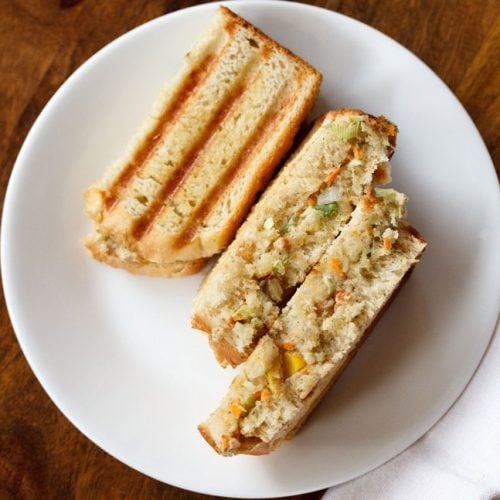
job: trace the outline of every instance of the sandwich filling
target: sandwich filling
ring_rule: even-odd
[[[252,453],[265,443],[272,450],[301,423],[353,354],[368,329],[412,266],[416,263],[426,244],[402,221],[405,214],[405,196],[391,189],[378,189],[365,195],[337,239],[333,241],[284,309],[266,336],[262,338],[239,374],[235,379],[220,406],[200,427],[200,431],[218,452],[225,454]]]
[[[373,183],[383,184],[390,180],[389,158],[394,150],[396,127],[383,118],[375,119],[359,112],[347,110],[340,112],[327,114],[269,188],[256,206],[232,243],[209,276],[195,300],[193,315],[193,325],[210,333],[210,342],[220,362],[235,365],[245,360],[260,336],[270,329],[284,306],[342,228],[350,219],[353,207],[357,205],[365,190]]]

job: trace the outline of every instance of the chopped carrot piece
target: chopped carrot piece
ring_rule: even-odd
[[[315,206],[317,203],[317,199],[315,195],[310,195],[307,201],[309,206]]]
[[[331,186],[339,174],[340,173],[341,165],[337,165],[333,170],[333,171],[328,174],[324,181],[327,186]]]
[[[354,158],[357,159],[361,159],[364,157],[364,153],[363,149],[356,144],[356,145],[353,146],[353,150]]]
[[[281,346],[283,350],[287,351],[291,351],[295,350],[295,347],[293,343],[289,341],[284,341]]]
[[[383,239],[383,243],[384,249],[390,250],[392,247],[393,242],[392,239],[386,237],[386,238]]]
[[[342,267],[342,262],[337,258],[333,257],[330,261],[329,264],[332,270],[333,269],[337,274],[341,275],[345,275],[344,274]]]
[[[237,419],[241,417],[246,411],[244,407],[237,401],[234,401],[230,406],[230,411],[233,415]]]
[[[349,299],[351,293],[341,290],[335,294],[335,302],[341,302],[345,300]]]
[[[377,199],[375,195],[371,185],[368,185],[365,191],[365,196],[364,200],[367,205],[369,206],[373,205],[377,203]]]
[[[260,399],[265,402],[270,400],[272,396],[272,395],[271,391],[267,388],[265,388],[261,391],[260,395]]]

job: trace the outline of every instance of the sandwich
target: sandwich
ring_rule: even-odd
[[[384,117],[373,117],[358,110],[345,109],[326,113],[316,121],[309,134],[256,204],[233,241],[205,280],[195,299],[192,314],[192,325],[209,334],[209,341],[217,359],[223,365],[236,366],[247,359],[261,336],[268,332],[290,298],[350,218],[354,207],[358,205],[366,190],[373,184],[386,184],[390,179],[390,158],[394,150],[397,128]]]
[[[231,385],[221,404],[199,428],[202,435],[217,452],[224,455],[269,453],[296,432],[346,366],[419,259],[426,245],[421,235],[404,221],[406,197],[391,189],[378,189],[368,191],[337,238],[331,241],[327,249],[283,310],[267,334],[263,336]]]
[[[220,7],[207,32],[188,52],[183,68],[161,93],[150,116],[125,154],[107,171],[102,180],[85,192],[86,212],[94,222],[94,232],[86,239],[86,246],[96,259],[131,272],[156,276],[169,276],[191,274],[200,270],[209,258],[226,247],[253,203],[258,192],[264,188],[280,160],[289,148],[300,125],[314,104],[319,90],[321,75],[317,70],[225,7]]]

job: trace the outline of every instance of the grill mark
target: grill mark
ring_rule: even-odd
[[[208,54],[188,75],[185,81],[171,99],[170,105],[166,108],[153,129],[148,134],[141,145],[135,152],[133,157],[122,171],[110,188],[105,201],[105,206],[108,211],[112,210],[118,199],[121,193],[131,181],[134,175],[156,148],[158,145],[159,141],[166,132],[171,124],[181,112],[185,105],[188,99],[206,78],[219,59],[221,55]]]
[[[196,234],[202,221],[206,219],[216,205],[221,197],[229,188],[239,173],[245,169],[250,159],[257,154],[262,148],[268,137],[270,131],[284,116],[292,103],[292,98],[288,97],[280,111],[273,111],[270,109],[266,112],[262,121],[254,130],[238,153],[233,160],[230,168],[228,168],[222,177],[212,189],[205,196],[202,203],[194,210],[190,220],[179,234],[173,243],[174,248],[179,249],[189,243]]]
[[[136,224],[132,232],[133,237],[138,241],[142,239],[151,229],[155,221],[162,212],[168,197],[175,193],[192,170],[197,160],[218,130],[218,126],[229,114],[239,101],[247,88],[243,84],[239,84],[232,90],[220,104],[218,109],[205,128],[199,139],[193,144],[181,161],[177,169],[162,188],[160,192],[144,215]]]

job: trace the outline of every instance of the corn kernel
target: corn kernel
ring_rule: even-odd
[[[306,362],[300,353],[296,352],[285,352],[283,356],[284,364],[284,373],[286,379],[306,366]]]
[[[231,404],[229,410],[235,418],[239,419],[243,414],[247,412],[245,408],[238,402],[240,401],[236,401],[232,403]]]

